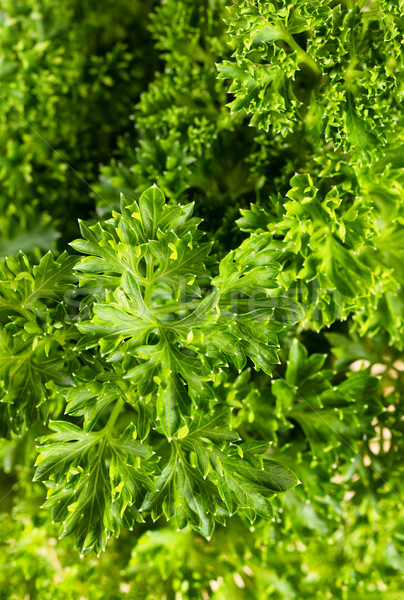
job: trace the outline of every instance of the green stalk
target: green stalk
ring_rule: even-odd
[[[291,49],[295,50],[298,56],[300,62],[306,64],[310,68],[317,78],[319,78],[322,76],[322,72],[317,64],[309,54],[298,44],[290,33],[282,25],[283,34],[283,38]]]
[[[144,301],[147,307],[150,308],[151,297],[152,293],[152,284],[149,282],[152,280],[153,272],[153,258],[149,256],[146,256],[146,279],[147,283],[145,287],[145,290]]]
[[[125,403],[125,402],[121,396],[116,403],[106,425],[105,426],[102,431],[103,431],[108,434],[114,426],[117,419]]]
[[[200,305],[201,301],[200,299],[181,303],[177,302],[170,302],[166,304],[161,306],[153,307],[153,313],[159,315],[163,314],[168,314],[172,312],[179,312],[185,310],[189,310],[196,309]]]

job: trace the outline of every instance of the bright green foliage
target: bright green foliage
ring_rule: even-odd
[[[306,128],[308,135],[320,136],[347,151],[352,149],[362,151],[367,154],[386,142],[386,132],[391,131],[397,119],[397,103],[401,101],[402,73],[402,8],[386,1],[345,3],[317,0],[313,2],[281,0],[273,2],[244,0],[233,4],[228,10],[227,20],[234,61],[226,61],[218,66],[221,76],[233,81],[229,90],[236,96],[230,106],[232,110],[252,114],[252,125],[284,135],[301,124]]]
[[[117,135],[128,123],[133,97],[139,93],[139,80],[143,79],[148,63],[142,54],[142,66],[135,60],[136,50],[131,52],[127,44],[134,31],[142,39],[146,38],[138,23],[150,3],[105,1],[101,3],[91,0],[84,5],[76,0],[63,2],[23,0],[17,3],[12,0],[4,0],[0,8],[0,70],[1,84],[0,114],[1,184],[0,205],[1,209],[0,238],[12,239],[20,229],[37,233],[37,227],[32,228],[32,221],[37,219],[38,211],[48,212],[59,219],[64,218],[68,210],[78,210],[84,215],[88,209],[89,185],[97,175],[99,162],[109,158]],[[47,249],[54,239],[39,241],[38,246]],[[30,250],[20,244],[18,249]],[[17,221],[17,226],[12,226],[13,219]]]
[[[3,514],[1,522],[0,547],[0,582],[3,598],[17,599],[27,597],[39,597],[45,600],[77,600],[84,597],[90,597],[95,600],[118,598],[120,593],[121,570],[124,563],[118,553],[109,553],[99,558],[100,566],[95,566],[93,557],[79,560],[77,554],[72,552],[71,538],[57,541],[55,534],[55,526],[48,525],[42,520],[28,525],[21,515],[16,515],[12,518],[6,518]],[[101,565],[103,558],[108,559]]]
[[[53,599],[248,600],[325,600],[403,600],[403,564],[404,302],[404,122],[402,113],[404,10],[403,1],[177,0],[141,2],[25,0],[0,7],[0,75],[2,79],[0,192],[0,470],[0,597]],[[81,178],[98,185],[91,194]],[[65,157],[78,173],[63,166]]]
[[[274,238],[273,249],[283,249],[282,282],[289,294],[307,306],[307,321],[316,329],[332,324],[338,319],[345,319],[352,313],[359,330],[364,334],[370,331],[374,333],[382,328],[388,331],[393,342],[402,347],[404,342],[402,294],[403,277],[400,267],[402,256],[402,206],[397,194],[389,192],[385,183],[379,185],[364,177],[363,169],[359,170],[355,193],[345,190],[343,183],[325,191],[317,188],[308,174],[296,175],[290,181],[291,187],[284,202],[274,197],[268,209],[252,204],[249,210],[241,210],[242,218],[237,221],[241,229],[266,236],[270,232]],[[390,212],[386,214],[388,205]]]
[[[250,375],[247,370],[230,385],[226,385],[229,404],[237,409],[233,417],[233,426],[245,437],[249,437],[257,428],[264,439],[273,439],[279,445],[274,457],[292,466],[305,487],[304,496],[314,497],[317,502],[322,502],[329,492],[329,482],[324,483],[327,472],[337,470],[339,475],[352,473],[353,465],[357,468],[369,450],[366,440],[372,440],[377,437],[380,420],[384,420],[390,399],[384,398],[378,379],[367,370],[352,371],[346,368],[356,361],[352,360],[337,372],[323,367],[328,355],[315,353],[308,356],[305,347],[295,339],[291,345],[286,367],[270,385],[251,386]],[[333,502],[331,506],[334,519],[339,520],[340,509]],[[315,470],[317,478],[312,478]]]
[[[120,158],[102,169],[101,184],[96,188],[101,197],[96,200],[100,214],[110,211],[110,204],[119,205],[119,191],[132,196],[134,190],[140,193],[149,187],[151,181],[155,181],[169,199],[176,201],[194,200],[199,206],[199,214],[208,217],[212,229],[223,229],[223,236],[234,226],[235,215],[233,206],[251,191],[253,199],[256,179],[250,178],[248,163],[254,145],[253,132],[242,126],[242,118],[231,115],[226,107],[226,83],[217,79],[215,63],[229,55],[223,19],[225,14],[225,0],[197,3],[192,0],[168,0],[156,8],[151,20],[150,29],[165,66],[142,95],[133,116],[138,142],[134,148],[130,137],[120,139]],[[175,13],[176,27],[171,22]]]
[[[113,365],[123,361],[125,378],[137,385],[141,396],[157,393],[156,413],[164,434],[171,438],[198,407],[217,400],[210,384],[229,358],[238,369],[243,369],[247,357],[251,357],[257,368],[271,375],[271,365],[277,362],[277,333],[284,325],[275,319],[284,315],[292,322],[300,319],[298,304],[268,295],[275,286],[280,266],[275,260],[280,254],[267,249],[271,242],[270,236],[248,239],[235,253],[231,252],[219,265],[219,275],[213,280],[208,268],[211,243],[200,242],[201,234],[197,227],[199,220],[191,217],[192,206],[165,206],[164,197],[158,187],[152,187],[141,196],[139,203],[127,204],[123,198],[122,215],[116,213],[103,227],[80,225],[86,241],[78,240],[72,244],[75,249],[90,254],[77,265],[81,285],[92,288],[95,284],[106,290],[105,302],[93,305],[94,318],[79,324],[79,329],[84,335],[79,346],[89,348],[99,344],[101,354]]]
[[[231,410],[216,395],[214,385],[217,376],[229,367],[228,359],[241,371],[250,357],[258,370],[271,374],[271,365],[278,362],[276,333],[301,318],[299,304],[270,294],[277,286],[276,280],[280,266],[275,260],[280,253],[269,250],[271,236],[252,237],[220,262],[216,278],[209,272],[211,243],[201,241],[202,234],[198,229],[199,220],[191,216],[193,206],[167,205],[161,191],[155,186],[142,194],[138,203],[122,198],[122,210],[104,224],[89,225],[80,223],[84,239],[71,243],[75,249],[87,254],[76,266],[82,290],[102,297],[102,301],[89,302],[92,319],[79,321],[78,328],[82,335],[75,347],[86,367],[77,369],[76,388],[68,393],[66,413],[84,417],[84,429],[61,421],[52,422],[51,427],[56,433],[46,436],[37,461],[36,479],[46,480],[49,490],[46,506],[51,508],[54,521],[63,521],[62,535],[73,533],[81,553],[103,550],[109,536],[118,534],[121,527],[132,528],[135,521],[143,521],[140,511],[156,520],[163,514],[169,519],[175,516],[179,530],[189,523],[209,539],[216,521],[222,523],[237,510],[241,510],[253,521],[256,515],[267,518],[272,515],[270,497],[297,484],[297,479],[290,470],[266,457],[269,445],[261,442],[236,443],[240,438],[230,425]],[[113,435],[113,426],[126,402],[134,408],[134,425],[129,425],[122,435]],[[96,428],[113,402],[114,406],[104,427]],[[157,454],[158,466],[150,466],[151,447]],[[133,440],[137,435],[150,441],[150,447]],[[88,385],[90,367],[94,371],[95,383]],[[91,359],[87,353],[96,347],[96,355]],[[147,475],[155,471],[153,480]]]
[[[336,385],[332,385],[333,372],[322,367],[327,355],[313,354],[308,358],[306,348],[294,340],[290,352],[284,379],[278,379],[272,382],[271,390],[275,398],[274,406],[276,415],[283,421],[279,429],[290,426],[291,422],[298,424],[306,437],[313,459],[320,462],[325,459],[324,450],[328,451],[326,460],[327,464],[331,457],[341,460],[345,453],[350,457],[352,451],[349,445],[361,440],[364,434],[372,438],[375,432],[370,422],[383,411],[383,406],[378,397],[379,381],[364,371],[348,372],[345,380]]]
[[[7,258],[0,269],[0,336],[1,340],[0,361],[1,395],[1,431],[3,436],[8,436],[11,431],[20,432],[24,426],[29,426],[38,418],[46,420],[49,408],[46,400],[49,395],[47,389],[51,382],[61,385],[73,385],[73,380],[70,370],[73,364],[71,344],[76,336],[73,326],[67,322],[68,316],[62,303],[64,296],[72,287],[76,279],[73,274],[72,269],[77,259],[64,253],[56,260],[49,251],[37,266],[31,267],[25,255],[21,253],[15,258]]]
[[[242,229],[249,231],[261,230],[266,222],[266,228],[280,240],[275,244],[284,250],[288,267],[284,274],[285,286],[290,287],[310,307],[309,320],[319,327],[333,323],[337,319],[346,318],[358,300],[358,288],[365,297],[379,292],[379,288],[374,287],[376,274],[366,262],[366,246],[373,249],[373,238],[377,236],[374,219],[361,198],[353,197],[337,187],[333,187],[323,198],[309,175],[297,175],[292,178],[287,200],[283,205],[276,204],[272,215],[253,205],[249,211],[242,211],[243,217],[237,222]]]
[[[63,421],[54,421],[49,425],[55,433],[41,438],[41,452],[37,460],[36,478],[49,481],[50,491],[44,507],[52,509],[52,517],[54,521],[63,521],[61,537],[73,532],[77,546],[83,553],[91,549],[98,553],[103,549],[109,536],[113,534],[118,535],[121,525],[131,529],[134,523],[143,521],[139,512],[133,505],[144,489],[154,490],[154,485],[148,474],[147,463],[144,459],[150,458],[152,452],[147,445],[134,439],[137,430],[130,424],[119,438],[112,437],[110,433],[111,421],[104,430],[96,432],[86,432],[76,426]]]
[[[233,521],[228,528],[220,531],[207,548],[189,530],[179,534],[166,529],[148,532],[141,537],[125,572],[133,598],[140,599],[146,597],[157,600],[172,589],[177,590],[186,600],[203,595],[214,600],[224,600],[230,596],[238,600],[261,599],[271,594],[276,598],[291,600],[307,597],[319,600],[327,596],[341,600],[348,598],[374,600],[385,597],[402,600],[403,562],[399,552],[402,548],[398,534],[394,545],[390,540],[394,532],[389,521],[386,527],[381,519],[374,523],[375,536],[370,544],[367,536],[369,522],[358,514],[350,512],[345,523],[330,534],[320,530],[312,519],[312,536],[306,529],[305,541],[288,526],[262,526],[250,531],[239,522]],[[392,517],[391,506],[384,505],[384,509]],[[342,504],[350,511],[349,501]],[[389,577],[384,577],[387,569]]]

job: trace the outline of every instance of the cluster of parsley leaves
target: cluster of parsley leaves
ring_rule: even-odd
[[[126,591],[134,598],[283,598],[402,598],[404,519],[401,501],[404,370],[403,121],[402,111],[404,3],[385,0],[305,1],[301,0],[169,1],[122,5],[68,2],[67,11],[58,3],[22,1],[18,9],[8,1],[0,10],[2,133],[0,245],[0,460],[5,482],[1,489],[6,597],[31,596],[113,598]],[[72,538],[83,559],[81,571],[89,580],[85,591],[68,565]],[[107,551],[94,572],[91,552]]]

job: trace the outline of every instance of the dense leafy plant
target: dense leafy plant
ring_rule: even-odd
[[[0,141],[4,148],[0,256],[0,427],[1,587],[4,598],[95,598],[252,599],[274,598],[403,599],[403,421],[404,364],[403,237],[404,215],[402,82],[404,5],[380,0],[305,2],[298,0],[174,1],[147,3],[54,3],[28,1],[0,4],[3,98]],[[99,177],[93,193],[83,192],[83,179],[92,183]],[[81,237],[73,241],[79,216]],[[65,157],[78,173],[64,168]]]
[[[397,120],[396,102],[400,100],[402,51],[400,38],[401,8],[383,0],[374,3],[365,1],[343,3],[319,0],[308,3],[303,1],[252,2],[246,0],[229,6],[227,17],[231,45],[235,61],[225,61],[218,67],[222,76],[233,80],[231,89],[236,98],[229,106],[236,111],[243,110],[252,114],[252,124],[267,130],[271,127],[275,132],[284,135],[302,121],[308,135],[320,138],[320,143],[332,141],[334,149],[342,145],[345,152],[357,147],[361,151],[372,151],[381,139],[386,143],[386,135]]]
[[[76,0],[61,2],[26,0],[18,3],[5,0],[0,5],[0,63],[2,87],[0,107],[0,145],[2,157],[0,168],[1,193],[0,198],[1,215],[0,228],[2,256],[19,250],[32,251],[36,246],[48,250],[54,238],[46,212],[59,219],[58,227],[67,235],[72,235],[72,223],[62,224],[67,210],[74,210],[78,216],[88,214],[90,191],[89,186],[97,176],[99,163],[108,159],[114,147],[116,136],[127,127],[132,104],[147,79],[146,69],[153,64],[153,54],[148,60],[136,61],[140,48],[129,48],[129,43],[135,36],[147,46],[148,40],[141,23],[146,21],[151,2],[87,2],[85,6]],[[38,211],[43,211],[42,224],[33,222]],[[19,240],[10,249],[6,242],[17,236]]]
[[[214,279],[207,268],[210,242],[200,242],[199,220],[191,217],[192,205],[169,207],[157,186],[141,195],[139,203],[122,201],[122,211],[103,225],[80,224],[84,240],[76,240],[71,246],[89,255],[76,264],[85,308],[91,319],[78,315],[77,330],[66,308],[66,290],[72,287],[74,257],[63,255],[55,262],[50,252],[31,270],[25,255],[6,260],[2,292],[4,321],[2,363],[4,432],[21,432],[37,419],[52,417],[52,403],[45,403],[47,385],[56,384],[67,400],[65,414],[84,418],[83,427],[62,419],[49,422],[53,434],[42,437],[35,478],[44,480],[49,487],[48,502],[54,520],[63,522],[62,535],[73,532],[80,551],[103,550],[109,536],[144,520],[141,513],[150,512],[154,520],[164,513],[167,518],[175,516],[179,529],[188,522],[210,538],[216,519],[220,522],[239,507],[251,518],[272,516],[269,499],[276,491],[284,491],[298,482],[289,469],[263,456],[269,445],[260,441],[235,444],[240,438],[230,425],[230,408],[215,394],[214,381],[230,360],[241,371],[249,357],[258,369],[270,374],[272,364],[277,362],[277,333],[284,328],[283,315],[291,322],[299,319],[299,305],[271,294],[279,270],[278,253],[268,249],[271,237],[250,238],[221,261]],[[133,408],[133,421],[122,430],[116,422],[126,404]],[[66,361],[72,374],[63,372]],[[64,393],[67,385],[75,388]]]

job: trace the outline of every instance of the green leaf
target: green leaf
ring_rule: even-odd
[[[368,154],[375,150],[378,147],[379,143],[377,136],[368,123],[357,115],[355,110],[354,101],[350,94],[348,97],[348,105],[346,113],[346,124],[347,136],[352,145],[363,151],[364,153]]]
[[[74,344],[76,335],[71,325],[70,315],[66,311],[68,298],[76,280],[72,272],[73,267],[77,259],[64,253],[56,259],[49,251],[40,261],[38,265],[31,266],[26,256],[21,253],[15,257],[9,257],[0,267],[0,317],[2,321],[0,328],[1,349],[0,354],[0,396],[2,404],[1,427],[2,434],[8,437],[13,432],[21,433],[25,427],[31,425],[38,420],[46,420],[52,406],[50,402],[52,386],[70,387],[75,383],[70,371],[75,360],[71,342]],[[66,302],[66,307],[62,306],[62,302]]]
[[[44,481],[49,488],[47,499],[44,506],[52,511],[52,519],[57,522],[62,522],[61,538],[73,532],[77,548],[83,555],[93,549],[97,554],[105,548],[108,537],[118,534],[121,526],[132,527],[135,521],[142,522],[142,517],[133,504],[146,489],[155,489],[149,475],[148,459],[152,453],[148,446],[133,439],[134,433],[133,426],[129,426],[119,438],[110,437],[107,430],[94,433],[85,432],[75,425],[62,421],[51,423],[51,428],[56,433],[41,438],[40,452],[36,464],[35,478]]]
[[[69,391],[66,397],[67,403],[65,413],[74,416],[83,416],[85,425],[88,430],[92,429],[98,420],[102,412],[115,401],[119,398],[120,392],[119,388],[110,384],[104,384],[95,382],[88,382]]]
[[[165,385],[161,387],[157,395],[156,414],[164,433],[170,441],[181,425],[181,414],[188,402],[188,398],[184,384],[178,376],[174,374],[169,374]]]
[[[143,227],[148,239],[154,239],[157,228],[165,201],[163,193],[155,185],[143,193],[140,198],[139,203],[140,216],[141,216]]]

